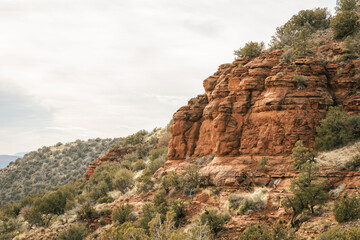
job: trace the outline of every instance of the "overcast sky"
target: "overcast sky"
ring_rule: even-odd
[[[202,81],[217,70],[218,65],[234,61],[233,50],[242,46],[249,41],[264,41],[268,43],[277,26],[284,24],[291,16],[301,10],[322,7],[334,8],[336,0],[221,0],[106,0],[0,0],[0,154],[13,154],[17,152],[34,150],[45,145],[52,145],[60,141],[67,142],[79,139],[114,137],[126,136],[141,129],[151,130],[155,127],[163,127],[170,121],[174,112],[192,97],[203,93]]]

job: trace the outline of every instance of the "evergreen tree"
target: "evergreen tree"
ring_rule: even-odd
[[[292,209],[293,213],[291,221],[291,225],[294,227],[297,222],[297,216],[305,210],[310,210],[311,213],[314,213],[314,208],[316,205],[323,204],[328,198],[328,194],[324,190],[324,182],[318,180],[317,174],[319,169],[314,162],[307,162],[303,164],[301,169],[301,173],[298,177],[293,179],[291,183],[290,189],[293,194],[293,196],[287,198],[283,201],[283,205],[287,208]]]

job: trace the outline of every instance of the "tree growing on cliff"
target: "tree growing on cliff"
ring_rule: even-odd
[[[338,0],[336,8],[335,8],[337,13],[335,17],[332,18],[331,23],[331,28],[333,32],[335,38],[343,38],[353,34],[354,33],[358,31],[359,25],[359,17],[357,12],[358,8],[359,1],[357,0]]]
[[[325,150],[330,150],[339,147],[341,147],[359,138],[360,136],[360,116],[358,115],[351,116],[340,107],[330,107],[325,119],[320,121],[320,125],[316,128],[317,136],[315,142],[315,148],[322,151]]]
[[[322,29],[328,29],[330,22],[330,14],[326,8],[317,8],[313,10],[302,10],[297,14],[292,16],[290,20],[282,26],[277,28],[275,34],[272,38],[270,45],[271,49],[281,49],[287,47],[295,47],[296,42],[300,42],[304,43],[304,36],[306,41],[305,43],[308,45],[309,35],[317,30]]]
[[[355,11],[359,2],[359,0],[337,0],[337,4],[335,8],[336,12],[349,11]]]
[[[301,142],[300,140],[295,143],[295,148],[293,148],[292,153],[290,156],[291,159],[294,160],[294,164],[293,162],[294,167],[298,170],[301,170],[302,166],[307,162],[314,162],[314,158],[316,154],[315,152],[310,150],[304,146],[302,140]]]
[[[286,198],[282,203],[287,209],[292,209],[293,214],[291,220],[291,224],[294,228],[297,225],[298,221],[297,217],[306,210],[310,210],[311,214],[315,213],[314,206],[325,203],[328,198],[328,194],[324,190],[324,181],[319,181],[317,176],[319,169],[314,162],[307,162],[303,164],[301,169],[301,173],[298,177],[293,179],[291,183],[290,189],[293,194],[292,196]]]
[[[350,35],[354,33],[358,30],[359,26],[359,17],[355,11],[343,11],[339,13],[332,19],[331,24],[331,28],[333,32],[335,38],[343,38]]]
[[[265,47],[264,42],[260,42],[260,43],[251,41],[251,42],[246,43],[244,47],[234,51],[234,55],[237,57],[241,58],[244,57],[251,57],[249,58],[257,57],[263,51]]]

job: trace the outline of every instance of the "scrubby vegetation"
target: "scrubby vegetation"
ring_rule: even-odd
[[[330,22],[330,15],[326,8],[317,8],[313,10],[303,10],[298,13],[292,17],[289,21],[282,26],[277,28],[275,34],[272,38],[271,44],[271,49],[293,48],[296,55],[301,55],[306,54],[310,45],[310,38],[311,34],[318,30],[328,29]]]
[[[315,152],[310,150],[304,146],[302,140],[301,142],[300,140],[295,143],[295,146],[292,151],[292,153],[290,156],[290,160],[291,158],[294,162],[294,166],[297,170],[301,170],[303,165],[308,162],[314,162],[314,159],[316,154]]]
[[[229,216],[226,215],[221,213],[216,209],[206,209],[200,216],[201,223],[210,227],[211,233],[212,231],[215,235],[215,236],[221,231],[224,229],[224,224],[228,221],[229,217]]]
[[[82,240],[87,236],[89,232],[85,225],[76,225],[72,226],[68,229],[60,233],[56,239],[57,240]]]
[[[241,58],[242,57],[248,57],[252,58],[258,56],[264,50],[265,46],[263,42],[257,43],[259,42],[247,42],[244,47],[234,51],[234,55]]]
[[[74,208],[78,221],[90,224],[97,220],[101,224],[107,224],[103,217],[111,214],[113,223],[119,226],[128,221],[133,221],[136,217],[132,214],[133,208],[131,205],[122,205],[113,210],[112,215],[111,211],[101,211],[95,210],[94,205],[98,203],[105,203],[112,202],[114,199],[110,193],[114,192],[121,195],[135,187],[135,175],[141,170],[146,177],[152,178],[152,174],[166,161],[167,147],[165,146],[157,147],[158,136],[162,136],[167,130],[156,129],[150,133],[141,131],[126,138],[108,141],[107,148],[112,143],[112,148],[127,146],[134,143],[138,146],[137,151],[133,154],[125,155],[121,163],[113,162],[107,162],[98,167],[88,181],[81,179],[53,189],[49,191],[41,191],[35,194],[30,195],[20,201],[13,203],[8,203],[1,208],[0,215],[0,221],[13,222],[20,216],[31,226],[49,226],[57,217]],[[176,218],[175,221],[179,226],[184,215],[184,206],[182,202],[176,201],[169,205],[165,198],[159,200],[154,200],[154,204],[153,208],[164,217],[169,209],[174,209]],[[12,232],[21,230],[24,231],[22,224],[11,227],[6,223],[6,229],[0,236],[1,240],[4,236],[12,236]],[[81,235],[83,227],[74,227],[62,233],[59,239],[66,239],[70,232],[74,232],[74,235]],[[141,167],[135,169],[132,165],[140,160],[144,161]],[[154,167],[154,161],[158,161],[161,163]]]
[[[234,194],[229,195],[228,198],[229,205],[229,209],[233,211],[238,215],[240,215],[252,213],[256,211],[259,211],[265,208],[268,195],[268,189],[264,188],[259,188],[254,191],[255,192],[250,193]]]
[[[341,223],[357,219],[360,217],[360,197],[359,197],[355,195],[349,196],[346,194],[337,201],[335,201],[334,208],[334,216],[337,222]]]
[[[301,173],[298,177],[293,179],[291,183],[290,189],[293,194],[292,196],[286,198],[282,203],[287,209],[291,209],[292,213],[291,224],[294,227],[299,223],[297,217],[299,215],[307,210],[312,214],[316,213],[314,206],[325,203],[328,199],[328,195],[324,188],[325,188],[324,181],[318,180],[317,174],[319,169],[314,162],[305,162],[301,167]]]
[[[295,86],[296,88],[301,90],[305,88],[306,88],[307,84],[307,78],[305,76],[301,75],[294,75],[293,80],[295,84]]]
[[[265,240],[297,240],[301,239],[300,236],[295,233],[294,229],[291,228],[287,226],[285,222],[281,221],[270,226],[267,226],[260,223],[256,224],[251,224],[247,226],[243,233],[240,234],[239,239],[240,240],[260,240],[258,239]]]
[[[121,139],[102,139],[99,138],[86,141],[77,140],[76,142],[64,144],[59,143],[51,147],[45,147],[29,153],[22,158],[10,164],[8,168],[0,170],[0,206],[4,204],[20,200],[30,194],[38,192],[42,190],[47,190],[57,185],[63,185],[69,183],[75,179],[82,178],[86,170],[88,164],[106,152],[110,146],[114,141],[118,141]]]
[[[359,16],[357,12],[358,4],[357,6],[358,2],[357,0],[339,0],[338,2],[337,0],[337,5],[336,9],[337,13],[331,21],[331,28],[333,32],[335,38],[343,38],[353,34],[357,32],[359,28]]]
[[[315,146],[318,150],[330,150],[336,148],[341,147],[354,141],[360,138],[360,116],[358,115],[351,116],[340,107],[330,107],[325,119],[321,120],[320,125],[316,128],[317,136]]]
[[[360,233],[360,227],[353,227],[345,228],[338,226],[330,229],[324,233],[320,234],[320,236],[316,239],[319,240],[355,240],[359,239]]]
[[[348,195],[346,185],[332,182],[323,175],[319,176],[319,166],[329,166],[317,162],[316,152],[306,147],[312,143],[297,141],[290,157],[293,162],[284,161],[284,165],[274,170],[274,163],[278,156],[256,156],[249,161],[245,158],[233,160],[238,165],[231,176],[214,175],[206,166],[215,156],[207,156],[196,159],[187,158],[174,168],[170,161],[166,166],[170,166],[165,172],[162,167],[167,160],[168,146],[170,139],[169,127],[149,132],[142,130],[125,138],[82,141],[42,148],[25,156],[0,173],[0,239],[11,239],[22,234],[53,227],[57,233],[50,239],[82,239],[87,236],[91,239],[154,239],[190,240],[197,239],[226,239],[226,227],[231,226],[231,233],[242,239],[302,239],[294,232],[304,227],[305,221],[320,216],[324,207],[327,219],[332,219],[331,210],[337,222],[351,224],[360,217],[360,202],[358,194]],[[312,80],[303,70],[302,63],[295,60],[316,52],[322,43],[313,41],[315,37],[323,34],[327,38],[335,38],[337,49],[329,59],[322,59],[325,67],[328,60],[344,66],[335,75],[339,77],[346,72],[344,61],[359,58],[358,11],[359,0],[338,0],[336,16],[331,17],[327,9],[321,8],[301,11],[276,30],[269,50],[282,49],[281,64],[287,67],[277,74],[277,79],[288,82],[295,87],[291,90],[297,94],[303,89],[312,87]],[[331,107],[317,129],[316,150],[323,151],[341,147],[360,139],[360,115],[351,116],[339,107]],[[136,146],[136,151],[122,157],[120,161],[111,161],[101,164],[87,181],[82,178],[89,162],[108,150]],[[264,47],[264,43],[250,42],[233,53],[240,58],[237,71],[245,71],[247,61],[257,56],[261,58],[270,54]],[[323,232],[318,239],[358,239],[359,228],[333,228],[324,232],[331,224],[324,223],[318,232]],[[360,167],[360,151],[342,165],[347,170],[357,171]],[[252,223],[253,219],[274,224],[250,224],[245,228],[244,220]],[[194,108],[199,107],[199,98],[192,98],[190,102]],[[276,217],[289,220],[291,214],[290,224],[275,221]],[[245,230],[241,233],[232,231],[238,227]],[[217,169],[216,158],[210,165]],[[294,70],[294,75],[289,75],[289,69]],[[232,64],[225,64],[223,68],[229,68]],[[295,140],[292,135],[286,135]]]

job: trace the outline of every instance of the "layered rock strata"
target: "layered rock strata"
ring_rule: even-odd
[[[345,64],[322,61],[311,58],[299,58],[292,62],[280,62],[282,50],[277,50],[270,53],[265,53],[251,60],[247,58],[237,59],[231,64],[222,64],[216,73],[204,80],[203,85],[206,93],[190,100],[186,106],[180,108],[173,116],[174,121],[170,130],[172,136],[169,147],[168,158],[174,160],[182,160],[188,157],[198,157],[207,155],[224,156],[257,155],[284,156],[289,155],[296,141],[301,140],[310,147],[315,140],[316,127],[325,116],[329,106],[343,105],[344,109],[352,113],[360,113],[360,93],[359,89],[360,75],[360,60],[349,61]],[[307,78],[305,82],[297,81],[299,76]],[[337,51],[330,49],[323,49],[323,51]]]

